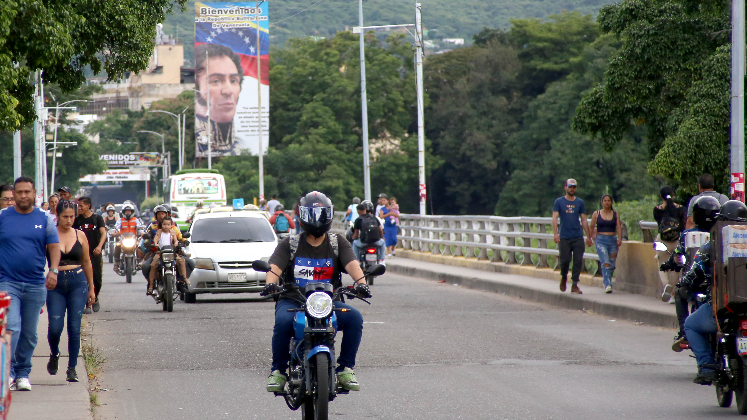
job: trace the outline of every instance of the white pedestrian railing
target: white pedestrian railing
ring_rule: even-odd
[[[558,260],[559,252],[555,243],[552,228],[552,219],[548,217],[457,216],[424,216],[408,214],[399,214],[400,224],[397,244],[406,250],[412,250],[440,255],[473,258],[510,264],[531,265],[539,268],[544,267],[558,268]],[[599,256],[594,252],[585,252],[583,270],[594,275],[599,272]],[[344,233],[343,212],[337,212],[333,229],[336,233]]]

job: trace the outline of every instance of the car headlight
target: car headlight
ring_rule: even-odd
[[[129,238],[124,238],[122,241],[122,246],[126,247],[127,248],[131,248],[135,246],[136,242],[135,238],[131,237],[127,237]]]
[[[215,270],[213,262],[210,258],[196,258],[194,259],[195,263],[195,268],[203,269],[208,270]]]
[[[314,292],[307,298],[306,305],[306,310],[311,316],[319,319],[326,318],[331,312],[333,308],[333,302],[331,297],[327,293],[321,292]]]

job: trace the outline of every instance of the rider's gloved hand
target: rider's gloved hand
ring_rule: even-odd
[[[370,290],[367,284],[363,283],[357,283],[355,287],[355,291],[357,295],[363,298],[371,298],[372,296],[370,292]]]
[[[275,283],[267,283],[264,288],[260,294],[260,296],[267,296],[281,291],[280,287]]]

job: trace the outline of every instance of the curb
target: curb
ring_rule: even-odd
[[[586,310],[612,318],[644,323],[650,325],[668,328],[680,328],[675,314],[667,314],[635,308],[615,303],[604,303],[583,298],[582,296],[539,290],[523,286],[467,276],[460,276],[436,271],[393,264],[387,264],[387,271],[398,274],[434,281],[446,280],[447,283],[455,284],[472,289],[494,292],[566,309],[577,310]]]

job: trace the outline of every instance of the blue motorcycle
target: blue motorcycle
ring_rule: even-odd
[[[281,297],[299,302],[302,307],[288,310],[295,313],[295,335],[290,344],[291,359],[288,378],[284,391],[275,396],[283,396],[289,408],[294,411],[302,408],[302,420],[328,420],[328,404],[339,394],[348,394],[348,391],[338,387],[334,364],[335,360],[334,340],[337,330],[337,321],[336,312],[345,309],[333,309],[334,301],[341,301],[346,297],[370,303],[355,293],[351,287],[343,287],[333,290],[333,285],[328,283],[310,282],[302,289],[292,285],[280,292],[267,296],[267,299]],[[367,270],[366,277],[383,275],[387,267],[381,265],[374,265]],[[256,260],[252,266],[255,271],[270,272],[270,265],[266,261]]]

